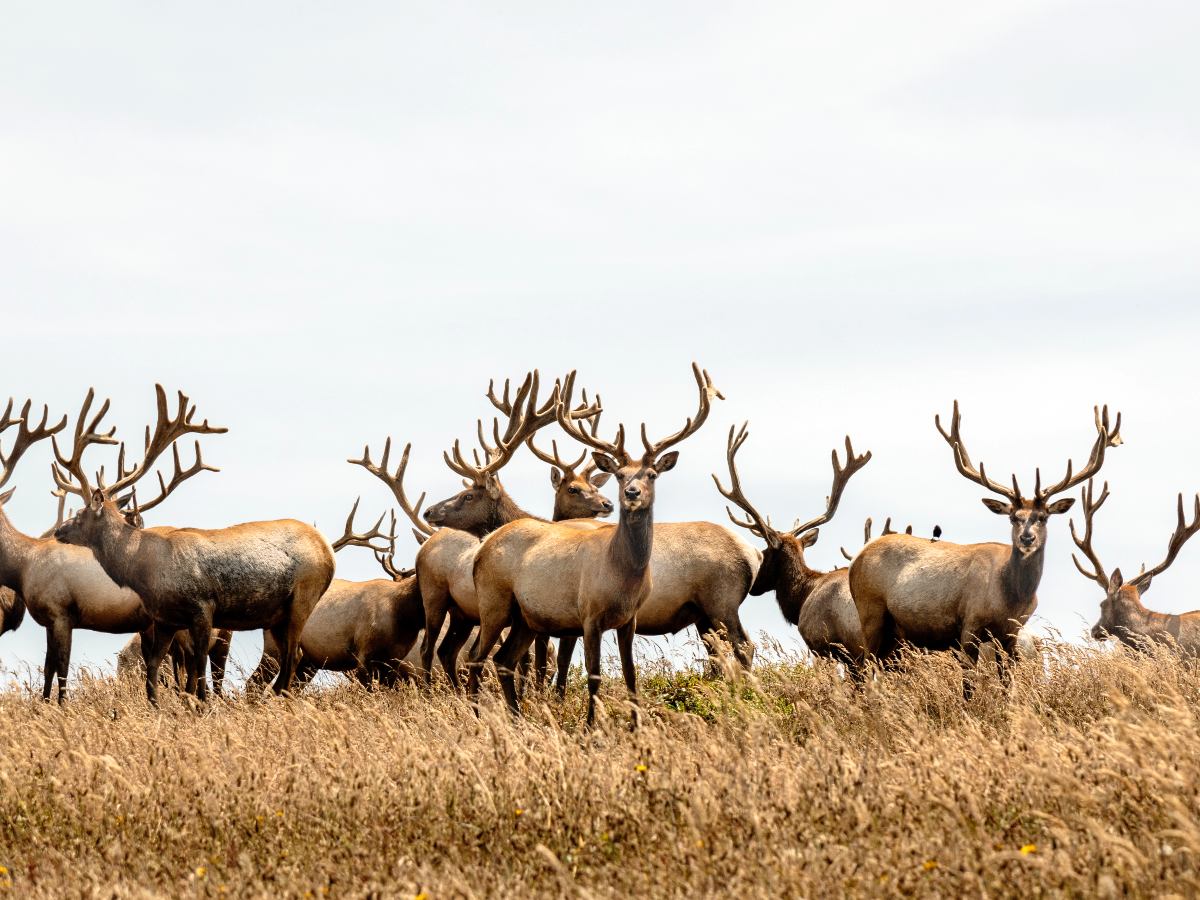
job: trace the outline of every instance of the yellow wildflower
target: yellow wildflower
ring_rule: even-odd
[[[521,808],[515,808],[514,811],[514,815],[518,817],[524,814],[525,810]]]
[[[207,870],[205,866],[201,865],[195,869],[195,873],[196,877],[201,879],[205,877]]]
[[[648,772],[648,765],[640,763],[635,766],[635,771],[640,774]]]
[[[6,866],[0,865],[0,877],[4,877],[8,876],[9,872]]]
[[[925,871],[931,871],[938,868],[939,863],[935,860],[930,859],[925,861],[922,865]]]
[[[415,895],[414,894],[413,900],[429,900],[429,896],[427,892],[422,891]]]
[[[1020,848],[1020,853],[1027,856],[1036,852],[1037,848],[1035,844],[1030,843],[1025,845]]]

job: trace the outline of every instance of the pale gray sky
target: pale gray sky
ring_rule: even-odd
[[[470,437],[489,376],[573,368],[605,397],[608,417],[673,429],[695,401],[687,362],[699,359],[728,397],[659,488],[659,519],[724,518],[708,472],[721,469],[726,426],[749,417],[753,435],[741,454],[746,489],[778,521],[816,514],[829,487],[828,451],[848,432],[876,458],[848,487],[839,516],[808,557],[815,566],[840,563],[839,543],[857,544],[865,515],[943,527],[949,540],[1006,540],[1007,525],[979,504],[980,490],[958,476],[931,419],[961,398],[969,447],[995,473],[1054,473],[1091,446],[1091,404],[1106,401],[1124,411],[1126,442],[1105,467],[1114,492],[1098,525],[1098,548],[1111,566],[1158,560],[1173,524],[1174,492],[1200,490],[1192,390],[1200,292],[1200,57],[1200,8],[1185,2],[916,3],[819,4],[418,4],[12,7],[0,37],[0,246],[6,382],[0,391],[74,413],[89,383],[114,400],[114,423],[134,435],[151,412],[154,380],[188,391],[231,434],[207,441],[207,457],[224,471],[183,489],[154,521],[211,526],[290,515],[337,533],[353,497],[382,510],[386,491],[344,459],[389,434],[415,444],[409,480],[438,500],[457,489],[439,454],[457,436]],[[1098,591],[1074,572],[1065,518],[1052,526],[1040,623],[1076,636],[1097,616]],[[10,513],[19,527],[37,533],[54,517],[44,452],[27,459]],[[1200,546],[1189,548],[1147,597],[1164,611],[1194,608]],[[526,455],[513,463],[505,483],[528,509],[550,512],[546,467]],[[4,665],[41,664],[45,637],[31,622],[0,641]],[[770,596],[745,602],[745,623],[793,641]],[[78,634],[75,660],[106,663],[122,639]],[[374,561],[346,555],[339,570],[350,577],[374,576]],[[254,657],[254,640],[238,639],[235,655]]]

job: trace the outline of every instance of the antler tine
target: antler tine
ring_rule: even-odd
[[[699,391],[698,409],[694,417],[689,417],[681,430],[657,442],[651,442],[648,438],[645,422],[641,426],[641,437],[645,450],[644,461],[650,462],[668,448],[677,444],[696,432],[703,425],[711,410],[711,401],[713,397],[724,400],[724,396],[714,385],[707,371],[700,368],[697,363],[693,362],[692,369]]]
[[[56,435],[52,435],[51,440],[55,461],[51,466],[56,488],[53,495],[61,497],[67,494],[74,494],[86,500],[90,500],[92,489],[82,463],[84,453],[91,444],[112,445],[117,443],[115,436],[115,426],[104,432],[99,432],[100,424],[110,407],[110,401],[106,398],[97,412],[89,421],[88,417],[95,395],[94,388],[90,388],[82,404],[75,426],[70,457],[65,457],[59,449]]]
[[[0,447],[0,487],[4,486],[10,479],[20,459],[32,445],[47,438],[52,438],[66,427],[67,419],[65,415],[57,425],[48,426],[49,414],[48,406],[44,406],[40,423],[31,427],[29,417],[32,406],[32,400],[26,400],[18,417],[12,417],[13,401],[10,397],[3,416],[0,420],[0,433],[14,425],[18,425],[18,432],[12,446],[6,455]]]
[[[584,445],[608,454],[622,463],[630,462],[630,458],[625,448],[625,431],[623,425],[618,426],[616,440],[612,443],[605,441],[595,433],[598,428],[594,427],[590,431],[580,426],[577,421],[584,417],[576,414],[577,410],[570,407],[577,372],[573,370],[562,380],[561,397],[557,410],[557,416],[560,426],[573,438]],[[599,414],[599,397],[594,405]]]
[[[855,455],[850,437],[845,438],[846,462],[844,466],[840,463],[837,450],[833,450],[831,456],[834,473],[830,496],[826,500],[826,509],[822,514],[792,529],[791,535],[798,536],[831,520],[837,509],[846,485],[852,476],[869,462],[872,457],[870,450],[859,456]]]
[[[1194,512],[1193,521],[1188,525],[1185,515],[1183,494],[1179,493],[1177,504],[1177,525],[1169,540],[1167,555],[1159,565],[1149,570],[1144,570],[1131,582],[1141,591],[1147,590],[1152,579],[1163,572],[1171,565],[1186,542],[1200,530],[1200,494],[1197,494],[1194,503]]]
[[[780,543],[779,535],[769,525],[744,494],[736,466],[736,454],[748,437],[748,422],[744,422],[740,428],[735,431],[735,427],[731,425],[727,441],[727,463],[730,479],[730,489],[725,489],[716,473],[711,475],[720,494],[739,507],[751,518],[748,522],[737,519],[727,506],[727,512],[732,522],[748,530],[767,541],[770,546],[777,547]]]
[[[335,552],[349,546],[365,547],[377,551],[386,552],[388,547],[380,547],[372,542],[376,539],[388,540],[389,535],[380,529],[388,513],[387,511],[383,512],[372,527],[367,532],[359,533],[354,530],[354,523],[361,500],[360,496],[355,502],[346,520],[342,536],[333,541],[331,545]],[[393,514],[393,527],[392,538],[394,542],[394,511]]]
[[[1077,472],[1073,473],[1073,461],[1069,459],[1065,476],[1058,482],[1038,492],[1037,497],[1044,501],[1057,494],[1070,489],[1093,478],[1103,465],[1107,448],[1118,446],[1124,442],[1120,435],[1121,413],[1117,413],[1115,425],[1110,431],[1108,408],[1106,404],[1101,411],[1099,407],[1094,408],[1097,437],[1090,452],[1088,462]]]
[[[361,466],[388,486],[399,504],[414,526],[414,534],[419,533],[425,537],[432,535],[436,529],[421,518],[420,509],[426,496],[423,491],[414,507],[409,503],[403,485],[403,480],[407,467],[412,444],[406,444],[399,463],[394,473],[389,473],[389,461],[391,449],[391,437],[385,441],[381,463],[377,466],[371,459],[369,445],[365,445],[362,459],[349,458],[346,462]],[[418,537],[418,543],[423,542],[423,537]],[[448,465],[450,461],[447,455]]]
[[[581,453],[580,457],[572,462],[566,462],[560,458],[556,440],[552,440],[552,455],[547,454],[535,445],[532,434],[525,442],[528,447],[538,459],[561,470],[564,474],[571,473],[587,459],[588,454],[586,450]]]
[[[1015,475],[1013,490],[988,478],[982,463],[976,469],[961,437],[961,416],[957,399],[953,403],[953,408],[949,433],[941,426],[940,415],[935,415],[935,427],[951,447],[956,467],[960,474],[969,480],[1008,499],[1012,504],[1020,503],[1020,495],[1017,489]]]
[[[117,480],[105,489],[110,496],[115,496],[141,479],[152,470],[159,457],[184,436],[190,434],[202,435],[227,433],[228,427],[210,425],[207,418],[198,423],[194,421],[197,408],[181,390],[177,392],[177,410],[173,417],[170,413],[165,388],[160,384],[155,384],[157,413],[154,431],[147,436],[143,459],[138,463],[126,468],[124,464],[124,454],[120,455]]]
[[[160,505],[183,483],[202,471],[219,472],[219,469],[204,462],[200,442],[195,440],[195,461],[186,469],[182,468],[179,449],[177,441],[171,445],[173,460],[173,473],[169,483],[165,480],[161,471],[156,472],[160,490],[158,496],[150,501],[137,507],[138,511],[143,513]],[[121,470],[122,464],[119,460],[117,471]]]
[[[1092,572],[1086,570],[1076,555],[1072,553],[1072,559],[1078,571],[1085,577],[1097,583],[1107,591],[1109,589],[1110,579],[1093,546],[1094,516],[1109,496],[1108,483],[1104,483],[1099,500],[1094,500],[1094,482],[1090,478],[1082,493],[1082,510],[1084,518],[1084,533],[1082,538],[1078,536],[1074,519],[1069,521],[1069,529],[1073,542],[1091,564]]]

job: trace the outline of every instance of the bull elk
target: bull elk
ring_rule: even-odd
[[[127,469],[122,445],[114,483],[92,487],[78,458],[59,459],[53,470],[61,490],[73,491],[86,498],[86,506],[54,532],[60,542],[89,548],[112,581],[135,592],[156,626],[148,640],[143,636],[149,701],[157,703],[157,673],[173,633],[187,629],[194,647],[208,647],[213,628],[237,630],[268,628],[284,650],[282,667],[273,687],[280,694],[291,686],[300,634],[311,611],[332,580],[334,566],[333,551],[313,526],[294,520],[252,522],[221,529],[174,528],[157,531],[132,525],[121,515],[117,500],[146,472],[157,454],[184,433],[211,433],[222,430],[194,420],[195,408],[181,393],[178,415],[168,416],[165,392],[158,386],[159,420],[153,436],[147,428],[145,458]],[[189,659],[187,688],[205,700],[207,656],[196,653]]]
[[[755,597],[773,590],[781,612],[786,620],[797,627],[810,651],[823,657],[849,662],[849,653],[862,644],[861,626],[849,589],[848,569],[843,568],[824,572],[807,567],[804,551],[818,542],[820,526],[830,522],[838,507],[841,496],[850,478],[871,460],[871,452],[855,455],[849,436],[845,439],[846,463],[841,465],[836,448],[832,453],[833,480],[824,511],[819,515],[786,531],[774,530],[769,520],[758,512],[745,495],[736,466],[736,454],[749,435],[745,423],[740,430],[730,428],[727,444],[727,464],[731,486],[727,490],[715,473],[713,478],[719,492],[747,515],[747,519],[738,519],[731,509],[727,509],[731,521],[765,541],[767,545],[762,562],[749,593]]]
[[[581,427],[569,415],[574,372],[566,378],[560,402],[557,387],[554,398],[560,425],[579,442],[592,447],[597,468],[616,476],[619,487],[620,516],[617,526],[583,530],[561,523],[522,519],[502,526],[485,539],[475,557],[474,576],[480,619],[480,635],[469,664],[469,694],[477,696],[480,671],[505,626],[510,628],[494,662],[510,709],[519,714],[513,666],[522,658],[537,634],[583,637],[589,686],[588,724],[594,723],[596,695],[600,684],[600,644],[603,631],[616,630],[623,674],[633,706],[633,724],[637,723],[637,688],[632,649],[639,608],[650,594],[652,582],[651,557],[655,535],[653,509],[657,477],[675,467],[679,452],[670,449],[698,430],[708,417],[712,398],[720,395],[706,372],[692,364],[699,393],[698,410],[678,432],[652,443],[643,424],[641,434],[644,452],[636,458],[625,449],[625,426],[619,428],[614,442],[605,441]]]
[[[448,466],[466,482],[465,490],[428,508],[422,517],[420,509],[426,495],[422,494],[414,506],[408,499],[403,486],[411,445],[406,445],[394,473],[390,468],[391,439],[386,440],[380,464],[373,463],[368,446],[361,459],[349,459],[385,483],[414,526],[414,532],[423,542],[415,561],[419,590],[425,613],[425,630],[421,647],[421,666],[427,678],[432,678],[434,649],[452,685],[458,688],[458,655],[479,619],[472,573],[474,560],[481,538],[507,522],[535,517],[518,506],[500,483],[499,474],[523,442],[557,417],[554,399],[539,406],[539,372],[529,373],[513,396],[506,380],[502,398],[496,395],[493,382],[488,385],[488,400],[508,419],[503,435],[498,420],[493,420],[493,445],[486,441],[482,420],[477,423],[477,434],[487,463],[475,456],[473,464],[464,457],[460,443],[456,441],[452,451],[443,455]],[[604,511],[592,495],[582,493],[573,497],[567,511],[581,517],[594,516]],[[599,403],[589,404],[585,401],[569,414],[574,419],[590,419],[600,412]],[[448,616],[451,622],[440,645],[436,643]]]
[[[1108,485],[1104,485],[1099,499],[1094,500],[1093,486],[1090,481],[1081,495],[1085,526],[1083,536],[1079,536],[1072,520],[1071,535],[1077,547],[1091,565],[1091,570],[1085,569],[1077,556],[1072,557],[1079,572],[1105,590],[1100,619],[1092,629],[1092,638],[1101,641],[1112,635],[1129,646],[1141,649],[1155,643],[1171,646],[1188,656],[1200,656],[1200,610],[1179,614],[1164,614],[1149,610],[1142,604],[1142,597],[1149,589],[1153,580],[1171,565],[1185,543],[1200,530],[1200,494],[1195,497],[1192,523],[1186,522],[1183,495],[1178,495],[1176,527],[1168,542],[1167,555],[1161,563],[1148,571],[1144,569],[1134,578],[1126,583],[1119,568],[1108,575],[1093,547],[1093,517],[1109,496]]]
[[[407,674],[403,662],[415,645],[424,623],[424,611],[417,588],[415,570],[395,568],[396,519],[393,512],[389,532],[382,531],[383,516],[366,532],[355,532],[353,523],[360,503],[356,501],[347,519],[343,534],[331,544],[335,552],[351,545],[370,549],[387,577],[358,582],[335,578],[310,614],[300,638],[300,660],[297,666],[296,683],[301,689],[320,670],[350,673],[366,687],[378,682],[390,687]],[[281,650],[268,631],[264,633],[263,658],[251,681],[263,683],[268,674],[280,666]]]
[[[1036,591],[1042,575],[1048,518],[1069,511],[1074,498],[1052,499],[1093,477],[1102,467],[1107,449],[1121,444],[1119,412],[1114,426],[1110,425],[1107,407],[1095,411],[1096,436],[1087,464],[1076,473],[1069,460],[1064,478],[1043,489],[1038,469],[1033,498],[1023,498],[1015,474],[1010,488],[989,478],[982,463],[975,469],[960,434],[961,417],[955,400],[949,433],[935,416],[936,427],[951,448],[957,470],[966,478],[1004,499],[984,498],[982,502],[991,512],[1008,517],[1011,525],[1011,541],[964,545],[897,534],[880,537],[864,548],[849,567],[850,588],[863,628],[863,643],[856,655],[887,659],[903,640],[928,651],[962,648],[965,666],[976,664],[981,642],[996,641],[1003,650],[1001,661],[1012,656],[1020,629],[1037,607]],[[968,697],[972,689],[964,671],[964,692]],[[1001,664],[1001,677],[1007,677],[1007,664]]]
[[[3,508],[12,492],[0,495],[0,582],[17,593],[5,617],[5,628],[15,628],[27,607],[31,619],[46,630],[47,644],[43,675],[43,698],[49,700],[56,679],[60,703],[66,699],[73,630],[82,629],[111,633],[146,632],[152,625],[138,595],[130,588],[119,586],[109,577],[88,548],[63,545],[47,535],[37,538],[19,532],[6,517]],[[44,408],[40,422],[30,420],[31,402],[27,401],[18,417],[13,415],[12,400],[0,421],[0,432],[17,425],[17,435],[7,455],[0,454],[0,488],[10,479],[21,456],[35,443],[50,438],[58,464],[78,465],[87,446],[115,444],[114,430],[100,431],[100,423],[111,406],[107,400],[89,420],[95,391],[88,392],[77,419],[71,456],[65,458],[57,445],[57,436],[67,425],[67,416],[55,425],[48,424],[48,410]],[[129,487],[150,470],[157,458],[186,433],[196,432],[199,425],[156,431],[156,444],[147,446],[146,464],[124,486]],[[143,508],[155,507],[185,480],[204,470],[214,471],[198,457],[195,465],[183,470],[175,448],[175,473],[169,484],[160,479],[161,495]],[[60,526],[67,494],[79,492],[73,486],[58,487]],[[165,409],[165,397],[159,387],[160,411]],[[208,428],[208,434],[225,430]]]

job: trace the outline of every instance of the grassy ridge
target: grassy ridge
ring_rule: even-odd
[[[1200,674],[1170,658],[1096,654],[1059,645],[1042,661],[1020,662],[1011,695],[987,683],[967,705],[960,697],[957,665],[948,657],[917,657],[858,692],[825,665],[810,668],[786,657],[760,666],[751,678],[716,681],[654,665],[643,671],[644,728],[631,735],[620,688],[606,682],[607,716],[593,733],[583,731],[584,687],[574,684],[566,703],[530,697],[524,721],[511,721],[490,688],[481,718],[448,691],[328,689],[291,700],[216,702],[199,714],[174,695],[151,712],[136,685],[85,679],[62,710],[16,691],[0,694],[0,887],[20,896],[453,896],[558,895],[634,896],[880,894],[1196,893],[1200,843],[1200,754],[1196,719]]]

